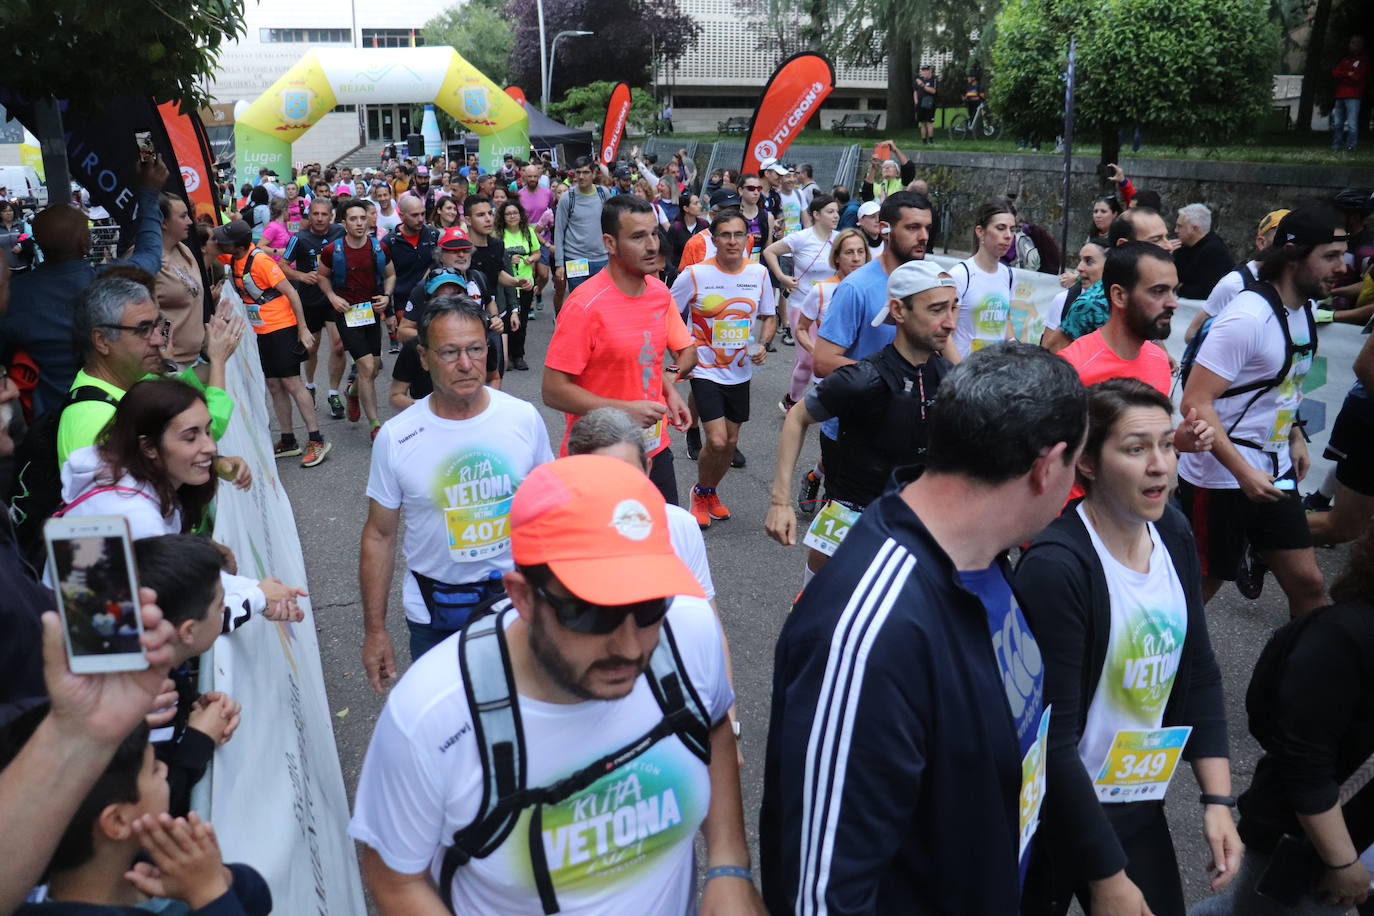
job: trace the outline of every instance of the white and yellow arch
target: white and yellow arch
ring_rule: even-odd
[[[415,48],[355,48],[321,49],[308,52],[264,93],[236,116],[235,133],[237,168],[241,181],[266,166],[284,176],[290,172],[291,144],[338,104],[434,103],[480,137],[480,162],[488,171],[500,167],[504,154],[529,155],[528,118],[521,105],[449,47],[419,47]]]

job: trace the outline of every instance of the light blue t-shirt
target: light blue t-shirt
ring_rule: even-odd
[[[1044,709],[1044,667],[1041,653],[999,563],[983,569],[970,571],[959,570],[958,575],[963,586],[979,598],[986,612],[994,651],[1018,737],[1020,752],[1023,758],[1037,740],[1039,726]],[[1023,886],[1031,848],[1028,844],[1020,859],[1020,875]]]
[[[844,355],[856,361],[877,352],[895,340],[896,327],[887,323],[876,328],[871,325],[874,317],[886,309],[888,300],[887,287],[888,275],[880,259],[875,259],[854,271],[836,287],[821,322],[819,336],[844,348]],[[823,434],[834,440],[839,436],[839,420],[833,418],[821,424]]]

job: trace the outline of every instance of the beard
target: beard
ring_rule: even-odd
[[[1150,341],[1167,339],[1170,335],[1171,329],[1172,311],[1163,311],[1152,319],[1131,302],[1127,307],[1126,318],[1128,329],[1140,339]]]
[[[641,674],[647,666],[648,658],[628,659],[612,656],[593,663],[579,675],[575,665],[562,654],[548,630],[547,618],[553,611],[541,609],[535,613],[530,621],[528,643],[533,657],[545,674],[562,689],[581,700],[607,700],[620,698],[602,696],[589,689],[585,683],[587,674],[599,666],[607,667],[634,664]]]

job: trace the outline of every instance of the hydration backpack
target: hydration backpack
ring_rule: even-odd
[[[252,274],[253,261],[264,253],[254,246],[249,252],[245,259],[242,273],[232,273],[232,279],[233,285],[243,299],[249,301],[254,305],[258,307],[279,297],[283,294],[274,287],[265,290],[258,286]]]
[[[1287,310],[1278,293],[1271,284],[1256,278],[1244,264],[1238,270],[1242,278],[1245,290],[1256,292],[1263,297],[1273,312],[1285,342],[1284,360],[1275,375],[1228,388],[1219,396],[1218,400],[1254,392],[1225,433],[1234,443],[1259,450],[1261,445],[1248,441],[1234,438],[1230,434],[1239,425],[1250,408],[1263,394],[1283,384],[1296,356],[1314,353],[1317,348],[1316,326],[1310,302],[1303,303],[1302,309],[1308,323],[1308,342],[1299,346],[1294,343],[1288,324]],[[1174,389],[1185,386],[1203,342],[1217,316],[1213,316],[1205,321],[1186,349],[1180,364],[1178,379]]]
[[[473,859],[487,857],[503,844],[526,808],[532,808],[527,841],[532,870],[544,913],[558,913],[559,906],[546,858],[542,829],[542,807],[558,804],[642,755],[660,740],[676,735],[695,756],[709,766],[711,723],[705,707],[685,673],[669,622],[664,620],[658,642],[644,675],[664,717],[640,738],[546,787],[526,786],[527,754],[503,621],[510,608],[468,621],[458,642],[459,662],[483,775],[483,788],[478,813],[471,824],[455,832],[452,844],[445,851],[437,886],[446,906],[452,911],[452,881],[457,869]]]
[[[94,385],[84,385],[69,391],[66,399],[57,409],[46,412],[35,420],[16,449],[14,456],[15,475],[6,501],[9,514],[14,526],[17,545],[25,559],[35,570],[43,567],[45,551],[43,533],[44,523],[58,511],[62,503],[60,465],[58,458],[58,434],[61,416],[67,407],[80,402],[102,401],[116,408],[119,402],[105,390]]]
[[[331,282],[336,290],[346,284],[347,260],[345,248],[347,244],[343,237],[328,244],[332,249]],[[381,247],[381,243],[375,236],[369,235],[367,238],[371,245],[374,264],[376,286],[380,287],[384,276],[387,261],[386,256]]]

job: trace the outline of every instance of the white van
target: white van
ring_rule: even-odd
[[[6,188],[9,197],[13,199],[36,200],[38,207],[46,206],[48,197],[46,188],[33,167],[20,165],[0,166],[0,187]]]

